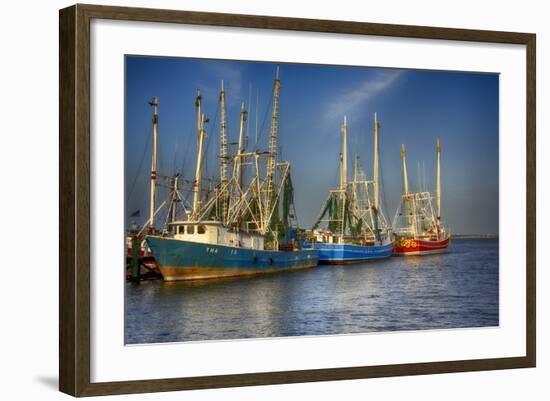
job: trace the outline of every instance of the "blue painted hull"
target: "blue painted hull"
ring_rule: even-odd
[[[215,278],[245,276],[306,268],[316,266],[318,262],[318,251],[313,249],[286,252],[282,251],[274,251],[256,250],[211,244],[198,243],[153,236],[148,236],[146,240],[153,253],[165,281],[206,279]]]
[[[315,247],[318,251],[319,263],[324,264],[338,264],[355,263],[389,257],[392,255],[393,247],[392,243],[381,245],[366,246],[350,244],[315,243]]]

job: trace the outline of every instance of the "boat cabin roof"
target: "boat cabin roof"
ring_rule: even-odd
[[[222,226],[222,223],[218,221],[190,221],[186,220],[184,221],[176,221],[168,223],[169,226],[176,225],[178,226],[183,225],[196,225],[200,224],[201,225],[218,226]]]

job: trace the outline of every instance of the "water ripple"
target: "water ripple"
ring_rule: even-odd
[[[380,261],[348,266],[322,266],[307,270],[241,279],[210,280],[199,282],[145,282],[138,287],[127,284],[125,297],[126,311],[125,326],[127,344],[267,337],[355,333],[366,332],[497,326],[499,322],[498,240],[453,240],[449,253],[422,257],[394,257]]]

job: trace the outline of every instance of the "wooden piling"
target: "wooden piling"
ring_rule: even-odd
[[[140,254],[141,242],[138,236],[132,236],[132,255],[131,268],[132,274],[131,281],[135,284],[140,285]]]

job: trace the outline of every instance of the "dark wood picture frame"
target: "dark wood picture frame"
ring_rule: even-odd
[[[60,223],[59,250],[60,254],[59,319],[59,387],[61,391],[74,396],[84,396],[181,390],[350,379],[533,367],[536,363],[536,268],[535,264],[536,214],[535,162],[536,80],[536,34],[396,25],[244,15],[86,5],[75,5],[59,11],[60,102],[59,106],[60,196],[59,209]],[[527,153],[526,280],[526,356],[516,357],[324,369],[145,380],[91,383],[90,375],[90,172],[90,23],[93,18],[106,19],[285,30],[466,41],[518,44],[526,46],[527,95],[526,144]]]

